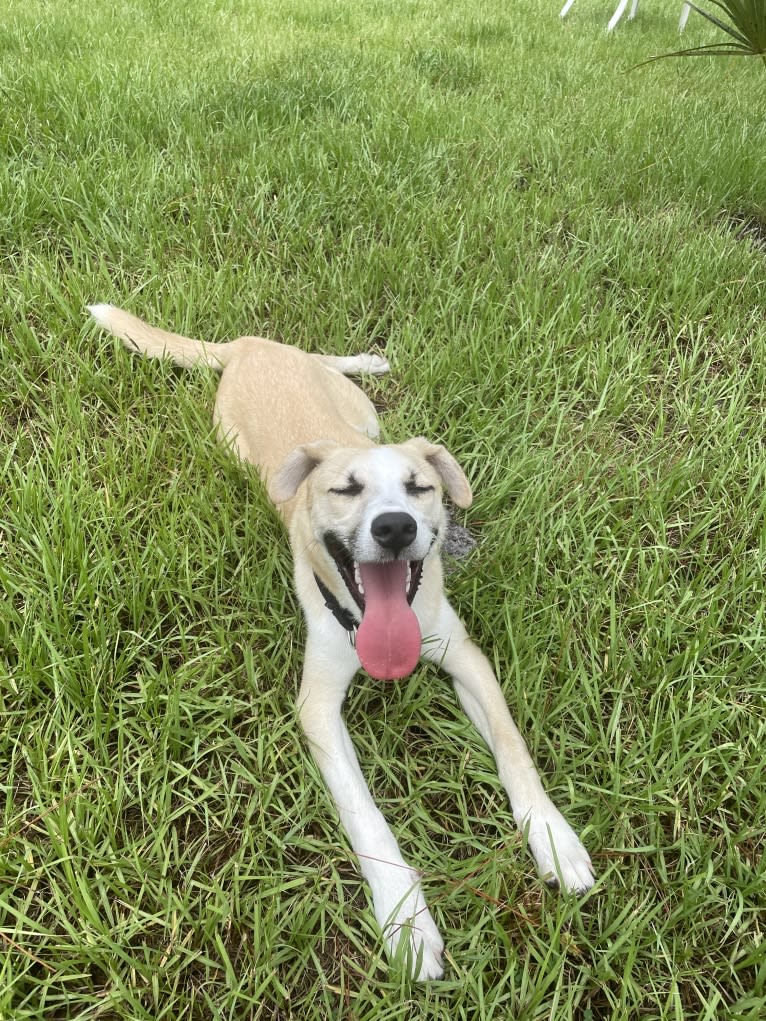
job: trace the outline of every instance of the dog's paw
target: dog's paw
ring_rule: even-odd
[[[444,942],[425,902],[416,873],[404,868],[384,889],[373,890],[376,917],[383,933],[390,958],[402,962],[412,976],[419,981],[440,978],[443,974],[442,956],[444,948]]]
[[[411,976],[418,981],[441,978],[443,974],[442,956],[444,949],[444,942],[427,908],[423,905],[416,915],[388,923],[384,929],[388,951],[393,960],[402,960]]]
[[[521,830],[526,833],[528,846],[537,864],[541,877],[549,886],[558,887],[569,893],[583,894],[593,886],[595,880],[591,861],[588,852],[562,815],[552,805],[546,811],[530,813],[521,823]]]
[[[358,371],[365,374],[378,375],[382,375],[387,374],[390,370],[390,365],[387,359],[377,354],[367,353],[358,356],[359,363],[359,367]]]

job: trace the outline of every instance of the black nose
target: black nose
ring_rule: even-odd
[[[396,555],[416,538],[417,530],[417,523],[411,515],[403,512],[385,512],[374,518],[371,524],[371,534],[380,546]]]

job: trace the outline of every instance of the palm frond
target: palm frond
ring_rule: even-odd
[[[728,24],[713,14],[699,7],[693,3],[688,4],[693,10],[744,45],[749,46],[749,41],[747,36],[737,29],[738,21],[733,24]],[[726,10],[726,6],[718,0],[710,0],[708,1]]]
[[[691,2],[688,6],[729,36],[729,41],[725,41],[678,50],[653,57],[634,65],[633,69],[644,66],[657,60],[672,57],[699,56],[759,56],[766,63],[766,0],[707,0],[708,3],[717,8],[726,16],[727,20]]]

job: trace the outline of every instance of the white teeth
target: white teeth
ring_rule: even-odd
[[[410,585],[411,581],[411,568],[408,561],[406,577],[406,590],[409,590]]]
[[[361,579],[361,575],[358,562],[354,561],[354,576],[355,582],[360,594],[364,595],[364,589],[363,584]]]

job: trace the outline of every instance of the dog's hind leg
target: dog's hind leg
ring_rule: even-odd
[[[356,431],[376,441],[379,439],[380,429],[377,412],[373,403],[360,387],[346,376],[363,373],[381,375],[389,371],[388,362],[379,356],[372,354],[361,354],[356,356],[342,357],[311,355],[323,367],[318,374],[318,382],[330,397],[339,415]]]
[[[424,654],[451,675],[461,705],[487,743],[495,758],[500,779],[507,792],[515,821],[523,833],[543,879],[568,891],[582,893],[591,887],[594,881],[589,855],[577,836],[547,795],[522,737],[513,721],[501,689],[486,657],[468,637],[464,627],[448,602],[444,599],[437,624],[438,640],[424,646]]]
[[[344,375],[384,375],[390,371],[390,364],[385,358],[377,354],[369,353],[364,353],[356,355],[343,357],[322,355],[315,356],[326,366]]]

